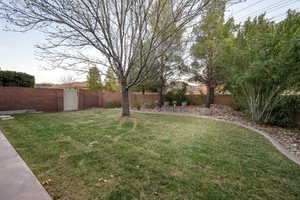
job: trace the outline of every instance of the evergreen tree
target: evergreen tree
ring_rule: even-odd
[[[104,88],[106,91],[117,92],[121,91],[121,87],[119,83],[117,78],[115,76],[112,70],[110,69],[108,69],[105,79],[105,84]]]
[[[93,89],[102,89],[103,87],[101,79],[101,76],[99,71],[97,67],[93,67],[89,68],[89,70],[87,78],[88,88]]]
[[[191,66],[190,70],[192,75],[191,81],[204,83],[207,87],[207,97],[206,106],[210,108],[210,104],[214,104],[214,97],[215,89],[218,85],[222,83],[218,73],[218,67],[216,61],[221,47],[224,42],[229,39],[233,37],[232,31],[234,27],[232,19],[225,23],[224,22],[224,15],[226,0],[212,0],[205,11],[202,16],[201,23],[193,29],[193,33],[197,42],[192,46],[191,51],[194,61]]]

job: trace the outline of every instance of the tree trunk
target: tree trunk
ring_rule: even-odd
[[[214,92],[215,88],[212,86],[210,85],[212,84],[208,84],[207,87],[207,94],[206,99],[207,97],[206,103],[206,107],[209,108],[210,108],[210,105],[214,103]]]
[[[164,104],[164,94],[165,82],[163,78],[164,77],[159,78],[162,80],[160,80],[159,95],[159,105],[161,108]]]
[[[122,86],[122,115],[123,117],[127,117],[130,116],[129,101],[129,91],[127,87]]]
[[[164,103],[164,98],[163,91],[163,87],[161,86],[159,90],[159,106],[162,107]]]

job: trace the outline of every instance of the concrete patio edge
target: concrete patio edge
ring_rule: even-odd
[[[220,119],[208,116],[191,114],[181,113],[160,112],[158,112],[142,111],[130,110],[133,112],[143,113],[158,114],[170,115],[185,116],[189,116],[194,117],[207,119],[229,123],[246,128],[259,134],[263,136],[280,152],[284,155],[289,159],[295,163],[299,165],[300,165],[300,158],[295,155],[291,153],[282,145],[270,136],[267,133],[250,126],[245,125],[241,123],[227,120]]]
[[[0,189],[1,199],[10,200],[52,200],[52,199],[33,173],[16,151],[1,131],[0,132]]]

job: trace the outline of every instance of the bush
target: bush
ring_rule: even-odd
[[[299,25],[300,15],[294,11],[289,11],[287,18],[279,23],[272,22],[263,15],[251,20],[245,21],[243,25],[237,27],[237,34],[229,41],[220,46],[220,49],[216,63],[220,71],[219,75],[222,76],[225,88],[233,95],[238,105],[237,109],[247,109],[251,120],[259,123],[278,124],[285,126],[291,122],[291,108],[284,98],[287,97],[281,95],[291,92],[297,93],[299,91],[300,75],[300,42],[298,38],[300,29]]]
[[[121,103],[120,102],[112,101],[113,102],[109,102],[104,105],[104,108],[120,108],[121,107]]]
[[[137,109],[137,110],[141,110],[142,106],[143,108],[144,102],[142,101],[136,101],[135,103],[134,101],[133,107]]]
[[[175,101],[177,105],[181,105],[182,102],[187,102],[186,91],[185,89],[179,89],[173,88],[171,89],[166,93],[165,100],[170,102],[171,103]]]
[[[35,77],[25,73],[24,73],[12,71],[0,71],[0,86],[11,87],[34,87],[35,83]]]
[[[296,123],[294,118],[297,113],[297,111],[300,111],[300,96],[285,96],[280,102],[274,109],[271,116],[270,122],[271,124],[280,126],[285,127],[293,125],[297,124]]]

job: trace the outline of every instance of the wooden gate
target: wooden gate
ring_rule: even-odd
[[[65,89],[64,92],[64,111],[77,110],[78,110],[78,91],[75,89]]]

